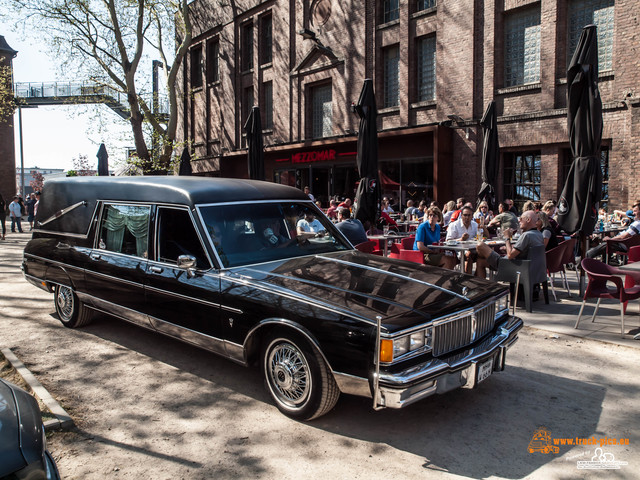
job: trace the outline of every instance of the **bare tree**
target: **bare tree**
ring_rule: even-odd
[[[15,8],[29,28],[36,28],[51,41],[51,45],[63,67],[72,69],[76,78],[88,78],[123,93],[126,97],[130,112],[130,120],[139,164],[145,173],[169,169],[176,135],[178,114],[175,84],[181,64],[191,40],[191,27],[186,0],[1,0]],[[154,115],[150,104],[149,81],[145,81],[139,67],[142,59],[160,58],[165,75],[169,112],[166,124]],[[160,144],[155,155],[151,154],[147,142],[151,141],[154,136]],[[152,135],[145,135],[144,122],[151,126]],[[179,43],[174,39],[179,31]]]

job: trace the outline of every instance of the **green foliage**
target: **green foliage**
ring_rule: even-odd
[[[13,93],[12,86],[12,68],[3,64],[0,68],[0,124],[6,122],[14,113],[17,107]],[[0,58],[0,63],[4,61],[4,58]]]

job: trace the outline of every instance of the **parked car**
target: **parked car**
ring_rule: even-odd
[[[314,419],[334,407],[340,393],[371,397],[374,408],[400,408],[435,393],[443,393],[458,387],[473,387],[505,366],[506,351],[516,340],[523,320],[508,314],[508,288],[459,273],[358,252],[302,191],[275,183],[234,179],[183,177],[82,177],[49,180],[42,194],[33,236],[24,250],[23,270],[27,281],[54,294],[56,312],[65,327],[85,326],[97,310],[215,352],[243,365],[260,365],[272,400],[283,413],[299,419]],[[296,227],[314,217],[321,223],[316,232],[299,232]]]
[[[21,388],[5,380],[0,378],[0,478],[39,480],[60,479],[55,462],[46,448],[45,432],[39,407],[35,398]]]

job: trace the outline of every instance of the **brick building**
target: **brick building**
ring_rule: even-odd
[[[626,207],[640,196],[640,186],[635,175],[640,145],[640,33],[637,0],[490,0],[484,1],[436,0],[353,0],[237,1],[224,8],[212,0],[197,0],[192,3],[193,39],[181,76],[182,97],[179,136],[192,143],[194,173],[203,175],[247,177],[246,147],[242,127],[252,105],[260,105],[263,125],[266,179],[299,187],[310,185],[313,193],[326,204],[330,195],[353,196],[358,177],[355,163],[357,118],[349,108],[357,100],[365,77],[374,79],[379,115],[379,152],[383,189],[402,199],[435,198],[442,203],[458,195],[474,199],[481,183],[482,130],[477,124],[490,100],[496,100],[501,160],[497,195],[523,200],[558,198],[571,162],[566,121],[566,69],[583,25],[598,24],[600,84],[604,115],[602,164],[605,169],[605,192],[611,205]]]
[[[17,192],[15,169],[15,146],[14,135],[13,116],[0,119],[0,192],[7,205],[12,201],[13,197]],[[5,67],[12,67],[12,60],[17,55],[17,51],[13,50],[7,43],[4,37],[0,35],[0,66]]]

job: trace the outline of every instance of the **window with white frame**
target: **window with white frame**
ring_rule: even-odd
[[[599,70],[611,70],[613,65],[614,7],[615,3],[614,0],[572,0],[569,6],[568,25],[568,52],[567,65],[568,65],[577,46],[583,27],[594,23],[597,27],[598,57],[598,66]]]
[[[328,137],[332,135],[332,84],[324,84],[311,88],[311,112],[312,138]]]
[[[513,86],[540,82],[540,6],[511,12],[506,18],[505,25],[505,74],[504,82],[505,86]]]
[[[384,108],[399,106],[399,48],[396,44],[395,46],[388,47],[383,50],[383,61],[384,73],[383,77],[384,81],[383,87],[384,97],[383,101]]]
[[[399,19],[399,0],[383,0],[383,23],[386,23],[395,20]]]
[[[436,40],[435,36],[423,37],[417,40],[417,101],[424,101],[435,100],[436,96]]]

